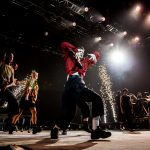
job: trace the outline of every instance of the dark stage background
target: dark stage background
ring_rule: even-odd
[[[131,65],[130,70],[123,70],[124,66],[122,68],[108,67],[111,65],[109,61],[106,63],[108,75],[110,75],[112,83],[112,88],[113,92],[126,87],[132,92],[135,93],[139,91],[150,91],[150,82],[149,78],[150,74],[149,59],[150,53],[149,48],[149,30],[142,30],[138,22],[132,23],[124,20],[125,18],[120,21],[118,19],[122,12],[131,7],[135,3],[129,0],[125,1],[104,1],[103,4],[97,4],[101,2],[98,0],[87,1],[75,0],[69,1],[79,6],[87,5],[92,11],[84,17],[71,10],[57,3],[60,1],[50,0],[29,0],[31,1],[23,0],[0,0],[0,52],[7,51],[13,51],[15,55],[14,61],[20,66],[16,72],[16,78],[22,80],[35,69],[39,74],[39,85],[40,87],[37,104],[38,114],[38,120],[40,124],[48,124],[60,115],[60,104],[61,96],[66,78],[64,61],[59,46],[62,41],[68,41],[77,46],[84,46],[86,53],[90,53],[93,50],[99,50],[102,56],[100,62],[88,71],[85,79],[87,86],[94,89],[99,93],[101,82],[98,73],[98,66],[104,62],[105,62],[105,57],[109,52],[105,47],[108,43],[115,40],[115,35],[106,29],[106,25],[109,24],[115,25],[119,28],[124,28],[130,32],[128,34],[139,33],[143,36],[143,40],[137,45],[130,48],[130,54],[136,61]],[[90,15],[95,12],[98,12],[107,18],[106,22],[97,22],[96,20],[92,20]],[[101,36],[102,38],[101,44],[96,44],[91,42],[91,39],[97,36]],[[78,22],[76,27],[68,27],[65,23],[66,20]],[[146,10],[149,10],[149,1],[144,1]],[[129,42],[127,37],[120,43],[124,45]],[[80,123],[80,112],[77,112],[77,119]],[[126,61],[128,61],[127,57]]]

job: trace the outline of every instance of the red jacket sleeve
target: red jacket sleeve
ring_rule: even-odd
[[[64,58],[66,62],[67,66],[67,69],[69,66],[69,68],[73,68],[73,66],[75,66],[79,68],[82,68],[82,66],[79,61],[76,57],[76,52],[78,51],[77,47],[76,47],[68,42],[62,42],[61,45],[61,49],[64,55]],[[68,69],[70,70],[72,69]]]
[[[67,51],[72,51],[76,53],[77,52],[77,48],[73,45],[68,42],[62,42],[61,45],[61,49],[63,52],[64,53],[69,52]]]

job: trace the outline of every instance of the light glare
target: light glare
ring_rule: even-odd
[[[141,39],[137,36],[136,36],[132,39],[132,43],[135,44],[139,42],[140,40]]]
[[[88,6],[87,8],[86,6],[84,9],[85,12],[88,12],[89,10]]]
[[[76,26],[76,22],[74,22],[73,21],[72,26]]]
[[[138,5],[137,5],[131,10],[130,15],[133,19],[137,20],[140,16],[141,15],[142,7],[139,3]]]
[[[93,40],[96,42],[98,42],[102,40],[102,38],[101,37],[97,37]]]
[[[114,62],[116,64],[121,64],[125,62],[125,56],[122,52],[118,50],[114,50],[111,55],[111,59],[113,63]]]
[[[135,9],[136,12],[139,12],[141,10],[141,6],[139,5],[137,5]]]
[[[145,27],[149,29],[150,27],[150,14],[148,14],[145,19],[144,23]]]

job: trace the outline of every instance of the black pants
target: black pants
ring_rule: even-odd
[[[83,118],[89,117],[90,116],[89,107],[86,102],[92,102],[92,117],[103,116],[104,114],[104,109],[102,100],[99,94],[98,94],[92,90],[88,88],[85,88],[81,91],[79,101],[78,99],[77,104],[81,109],[81,113],[82,111]]]
[[[9,89],[4,90],[6,91],[1,91],[1,95],[0,93],[2,101],[4,101],[8,102],[7,110],[8,112],[8,124],[6,125],[11,126],[12,122],[12,117],[17,114],[19,113],[19,108],[17,100],[13,94]]]
[[[22,96],[22,97],[19,104],[19,108],[23,110],[30,110],[30,108],[36,107],[36,104],[32,102],[31,96],[30,98],[29,96],[29,100],[25,100],[25,96]]]
[[[126,129],[130,129],[128,130],[133,129],[133,116],[132,111],[131,113],[128,109],[128,111],[126,110],[123,115],[123,119],[124,117],[123,121],[126,127]]]
[[[17,100],[13,94],[9,89],[4,90],[6,91],[1,91],[1,95],[2,101],[4,101],[8,102],[8,108],[7,106],[8,111],[8,115],[15,115],[19,113],[18,101]]]
[[[88,105],[87,102],[92,102],[92,117],[101,116],[104,114],[104,110],[103,103],[101,97],[97,93],[90,89],[86,87],[86,86],[83,80],[80,76],[77,75],[69,77],[68,81],[66,82],[65,89],[62,96],[62,113],[61,120],[60,118],[58,123],[57,123],[60,128],[67,128],[70,123],[74,117],[75,115],[76,109],[76,105],[78,105],[81,110],[83,118],[90,117],[90,110]]]

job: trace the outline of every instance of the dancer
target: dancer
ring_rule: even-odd
[[[35,134],[38,132],[42,131],[41,130],[38,126],[37,128],[37,117],[36,102],[38,94],[39,88],[37,81],[38,79],[38,73],[34,70],[33,72],[32,70],[31,76],[29,80],[27,80],[26,87],[23,95],[20,101],[19,108],[19,113],[15,121],[15,125],[16,124],[22,114],[24,110],[30,110],[31,114],[31,120],[33,129],[32,133]]]
[[[128,94],[129,92],[127,88],[124,88],[122,91],[122,95],[120,99],[120,106],[121,112],[123,115],[124,122],[125,126],[125,130],[126,129],[132,132],[133,130],[134,132],[133,127],[133,108],[131,103],[131,99],[129,95]]]
[[[3,101],[7,101],[8,103],[8,116],[10,123],[8,129],[9,127],[9,134],[12,134],[13,129],[14,131],[14,127],[13,123],[16,118],[19,111],[18,103],[17,100],[10,90],[9,87],[13,86],[15,81],[14,80],[14,70],[12,66],[13,61],[14,57],[13,53],[8,52],[10,53],[5,53],[3,58],[4,58],[0,65],[0,89],[1,97]]]
[[[92,102],[92,126],[91,139],[93,139],[106,138],[111,136],[110,132],[103,131],[99,126],[100,116],[101,118],[104,114],[104,110],[103,103],[101,97],[97,93],[90,89],[86,87],[85,83],[83,79],[85,75],[87,70],[92,64],[96,64],[96,63],[100,56],[99,52],[95,51],[94,51],[86,57],[83,57],[84,53],[84,49],[80,48],[78,48],[67,42],[63,42],[61,45],[61,49],[64,55],[64,57],[66,64],[66,71],[68,75],[68,77],[65,85],[65,89],[62,96],[62,119],[56,122],[55,126],[54,127],[51,131],[51,138],[53,139],[57,139],[58,137],[58,129],[67,129],[67,128],[69,124],[72,120],[75,114],[76,109],[76,105],[78,105],[81,109],[82,114],[85,121],[87,122],[89,117],[90,117],[90,111],[88,106],[86,102]]]

